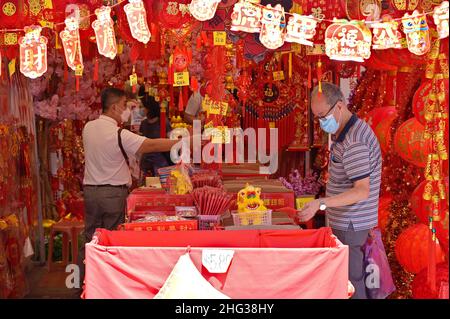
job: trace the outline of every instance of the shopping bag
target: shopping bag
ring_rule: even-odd
[[[384,299],[394,292],[396,290],[387,257],[382,240],[380,229],[372,229],[369,233],[368,239],[362,248],[365,254],[364,262],[366,273],[366,277],[365,279],[367,295],[369,299]]]

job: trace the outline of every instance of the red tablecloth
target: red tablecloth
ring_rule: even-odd
[[[153,298],[161,288],[181,255],[185,253],[187,245],[191,246],[191,259],[203,276],[217,289],[232,298],[347,298],[348,266],[348,247],[341,244],[332,234],[330,228],[322,228],[317,230],[255,230],[221,231],[135,232],[98,230],[92,242],[86,245],[86,261],[85,298]],[[235,252],[227,274],[211,274],[201,264],[202,248],[221,247],[232,248]]]

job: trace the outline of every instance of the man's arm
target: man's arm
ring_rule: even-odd
[[[157,152],[167,152],[171,150],[172,146],[179,142],[179,140],[173,140],[161,138],[157,139],[152,139],[146,138],[136,153],[139,154]]]
[[[307,221],[314,217],[315,213],[319,210],[321,201],[328,207],[338,207],[350,205],[354,204],[361,201],[365,200],[369,197],[370,189],[370,177],[367,177],[360,180],[355,181],[352,188],[342,193],[337,195],[324,198],[317,199],[306,204],[303,208],[298,214],[300,221]]]

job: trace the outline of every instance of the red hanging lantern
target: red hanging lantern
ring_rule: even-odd
[[[409,227],[400,234],[396,241],[395,246],[396,257],[398,261],[406,271],[413,273],[418,273],[422,270],[427,268],[429,261],[429,256],[430,258],[428,241],[430,236],[432,236],[429,227],[423,224],[416,224]],[[444,256],[438,242],[436,242],[436,262],[439,263],[444,260]]]
[[[390,147],[392,138],[391,133],[391,127],[393,122],[398,116],[398,112],[394,106],[385,106],[387,107],[376,108],[367,113],[364,119],[370,125],[377,137],[379,141],[381,149],[384,153],[388,152]]]
[[[426,186],[429,181],[425,180],[417,186],[411,195],[411,199],[410,199],[412,211],[416,214],[420,221],[428,226],[429,221],[427,217],[432,216],[432,201],[428,199],[428,201],[423,198],[424,191]],[[447,199],[440,199],[439,205],[440,219],[444,221],[445,214],[448,210],[448,203]],[[449,191],[448,184],[448,176],[445,180],[445,186],[447,197],[448,198]]]
[[[389,220],[390,214],[390,206],[392,202],[393,198],[393,196],[389,193],[379,198],[378,221],[378,226],[380,229],[383,233]]]
[[[394,141],[394,147],[396,152],[401,158],[410,163],[420,167],[425,167],[430,149],[430,141],[425,139],[424,136],[425,130],[423,125],[415,118],[411,118],[403,123],[396,131]]]
[[[416,275],[412,283],[412,293],[414,299],[439,299],[440,287],[447,290],[447,295],[448,293],[449,269],[449,264],[446,262],[436,265],[436,285],[437,289],[434,291],[430,288],[428,282],[427,269],[422,270],[421,272]],[[445,288],[445,284],[448,286]]]

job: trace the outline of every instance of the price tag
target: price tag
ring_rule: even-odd
[[[214,42],[214,46],[224,46],[226,43],[226,36],[227,36],[225,31],[214,31],[213,34]]]
[[[276,71],[274,72],[273,73],[273,80],[276,81],[284,80],[285,79],[284,74],[284,72],[282,71]]]
[[[226,102],[221,102],[221,115],[225,116],[227,115],[228,107],[228,103]]]
[[[209,114],[213,114],[217,115],[221,114],[221,104],[222,103],[209,100],[211,101],[209,105]]]
[[[211,273],[226,273],[228,269],[234,255],[234,250],[218,249],[204,249],[202,252],[202,263],[205,268]]]
[[[202,101],[202,110],[206,112],[209,112],[210,102],[209,96],[206,93],[205,96]]]
[[[275,123],[276,122],[269,122],[269,128],[272,128],[270,129],[275,128],[276,128]]]
[[[175,87],[184,86],[188,86],[189,84],[189,72],[175,72],[174,75],[174,82],[173,86]]]
[[[130,82],[130,86],[134,86],[137,85],[138,81],[137,75],[134,73],[132,74],[131,74],[129,78]]]
[[[14,74],[16,70],[16,66],[15,65],[16,59],[14,58],[9,62],[8,66],[9,74],[11,78],[13,74]]]
[[[76,66],[75,72],[75,76],[81,77],[83,74],[83,66],[80,64]]]
[[[227,126],[219,126],[211,130],[212,139],[212,143],[215,144],[227,144],[231,142],[231,133]]]

